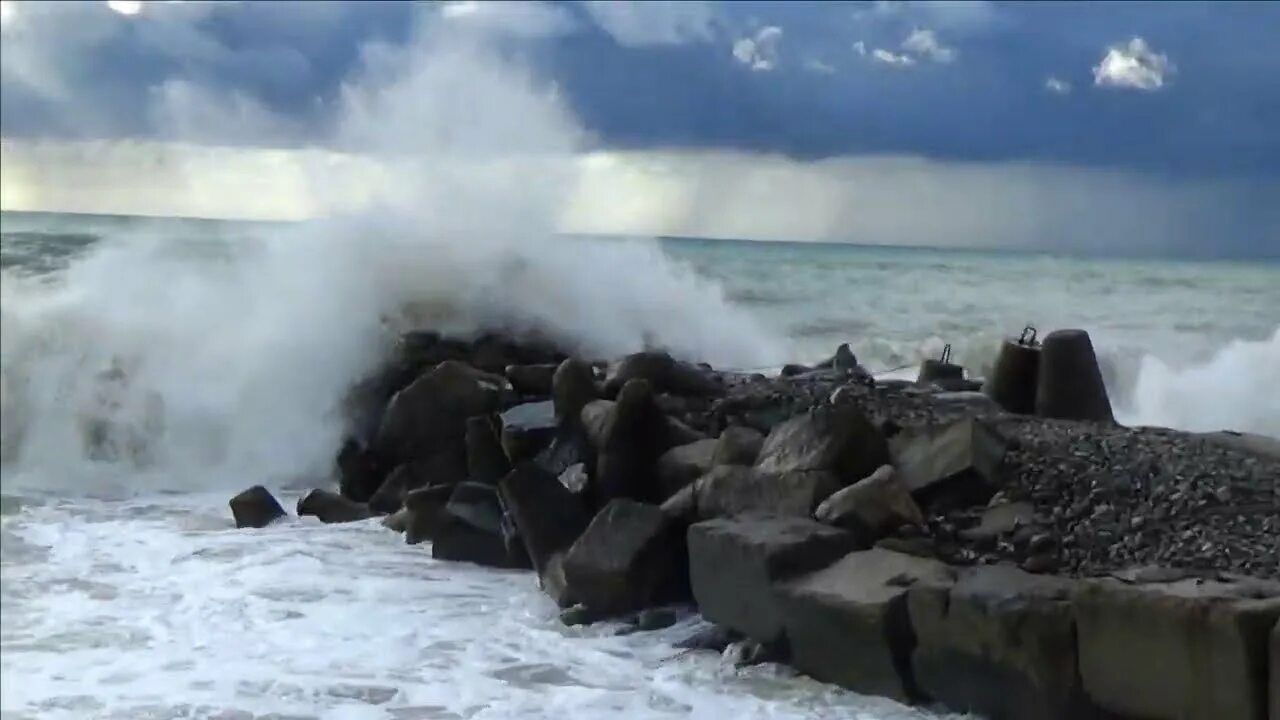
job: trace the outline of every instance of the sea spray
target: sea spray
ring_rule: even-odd
[[[1280,326],[1268,339],[1257,341],[1233,340],[1204,362],[1173,364],[1151,354],[1143,358],[1133,391],[1131,404],[1121,412],[1121,421],[1133,425],[1161,425],[1196,431],[1234,430],[1261,433],[1280,438],[1280,352]]]
[[[404,49],[371,48],[366,66],[346,85],[333,143],[371,159],[377,169],[366,204],[300,225],[276,228],[237,242],[198,244],[120,229],[53,276],[5,279],[3,311],[3,457],[49,485],[106,465],[184,487],[224,487],[326,475],[344,427],[339,405],[345,389],[377,365],[395,332],[426,316],[445,330],[465,333],[487,328],[534,328],[587,355],[614,356],[656,344],[684,357],[735,366],[758,366],[781,358],[781,344],[725,300],[719,288],[669,260],[653,242],[572,240],[556,236],[557,223],[574,183],[573,161],[583,134],[562,103],[477,37],[424,31]],[[310,175],[315,196],[324,199],[342,185],[316,166]]]

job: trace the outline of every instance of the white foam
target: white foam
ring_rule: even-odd
[[[873,720],[933,717],[886,700],[860,697],[771,666],[737,672],[708,653],[681,654],[669,644],[699,621],[692,617],[665,631],[614,638],[617,623],[570,629],[559,623],[553,603],[535,588],[533,575],[430,560],[427,546],[411,547],[373,521],[336,527],[300,521],[252,532],[230,529],[223,497],[189,495],[118,501],[53,501],[4,518],[3,683],[0,704],[6,718],[262,718],[270,713],[299,718],[403,719],[408,718],[847,718]]]
[[[1118,414],[1122,422],[1133,425],[1155,425],[1197,431],[1230,430],[1259,433],[1280,438],[1280,327],[1268,339],[1257,341],[1233,340],[1206,361],[1175,365],[1151,354],[1143,357],[1131,397],[1131,404]]]
[[[6,277],[3,289],[3,457],[28,469],[40,469],[46,486],[75,475],[90,458],[125,464],[187,487],[206,487],[225,478],[256,481],[325,474],[343,430],[337,404],[346,390],[384,355],[388,326],[410,307],[457,331],[508,325],[538,327],[589,354],[613,356],[659,343],[679,355],[726,365],[756,365],[779,358],[781,344],[724,300],[719,289],[668,259],[651,242],[586,243],[554,235],[581,131],[559,100],[477,41],[451,35],[426,37],[404,49],[372,54],[368,69],[347,86],[334,140],[381,161],[382,190],[358,211],[228,244],[180,242],[178,238],[120,234],[108,238],[54,280]],[[322,197],[331,169],[317,166],[313,179]]]

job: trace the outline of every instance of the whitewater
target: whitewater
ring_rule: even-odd
[[[556,95],[483,46],[452,39],[381,54],[347,89],[333,141],[381,160],[390,180],[366,207],[300,224],[274,226],[9,214],[0,217],[4,266],[0,294],[1,603],[0,710],[6,718],[414,719],[419,718],[915,718],[939,716],[824,686],[772,665],[739,671],[715,655],[680,653],[670,645],[700,621],[693,616],[660,633],[615,637],[616,623],[566,629],[530,575],[438,562],[372,521],[337,527],[299,520],[257,531],[233,530],[225,501],[236,491],[261,482],[290,504],[305,487],[327,482],[344,427],[342,394],[375,367],[398,331],[426,325],[459,333],[490,327],[537,329],[588,355],[608,357],[654,345],[725,368],[764,369],[820,358],[847,341],[870,371],[901,374],[951,343],[957,360],[980,376],[1005,337],[1031,322],[1043,331],[1079,326],[1092,332],[1121,422],[1280,434],[1280,267],[1259,264],[1065,258],[1047,255],[717,241],[569,238],[555,232],[584,134]]]

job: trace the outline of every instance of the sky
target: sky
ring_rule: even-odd
[[[504,74],[552,96],[572,120],[555,133],[555,147],[575,156],[574,176],[556,213],[564,230],[732,237],[1237,256],[1280,255],[1280,3],[704,2],[461,2],[417,3],[126,2],[44,3],[4,0],[0,36],[0,106],[4,207],[272,217],[307,217],[374,191],[353,186],[319,195],[300,181],[319,161],[354,168],[374,155],[373,132],[351,134],[353,101],[369,78],[397,63],[440,61],[427,46],[469,38],[500,58],[500,71],[456,63],[449,81],[432,85],[432,119],[448,117],[433,143],[405,139],[416,127],[383,116],[401,147],[457,155],[447,139],[457,127],[476,123],[503,134],[500,147],[545,152],[547,136],[521,144],[518,117],[506,126],[476,114],[509,112]]]

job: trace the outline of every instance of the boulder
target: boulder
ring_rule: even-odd
[[[728,465],[716,467],[694,483],[694,499],[697,517],[703,519],[750,514],[811,517],[818,505],[839,488],[841,484],[832,473],[824,471],[806,471],[800,470],[769,474],[753,467]]]
[[[784,378],[795,377],[811,371],[810,367],[800,364],[790,363],[783,366],[780,370],[779,376]]]
[[[233,497],[229,502],[230,508],[237,528],[262,528],[287,515],[278,502],[266,488],[260,485],[256,485]]]
[[[603,447],[611,425],[615,403],[609,400],[593,400],[585,404],[580,412],[580,421],[585,437],[592,446],[598,449]]]
[[[1028,574],[1008,564],[975,567],[961,573],[953,587],[925,585],[908,592],[908,604],[911,626],[917,640],[911,664],[915,682],[923,694],[945,704],[948,708],[997,720],[1080,720],[1098,716],[1084,695],[1077,669],[1075,625],[1070,599],[1072,581],[1062,578]]]
[[[465,443],[467,466],[467,480],[494,485],[511,470],[510,463],[500,441],[494,422],[489,415],[480,415],[467,418],[465,426]]]
[[[595,452],[578,429],[561,428],[551,443],[536,455],[533,461],[544,470],[558,476],[563,475],[569,468],[591,462],[594,467]]]
[[[1280,617],[1280,585],[1258,581],[1237,583],[1190,578],[1168,582],[1132,583],[1110,578],[1081,582],[1073,595],[1077,632],[1079,667],[1085,691],[1098,704],[1112,713],[1132,717],[1189,720],[1225,719],[1262,720],[1267,716],[1267,634]]]
[[[515,405],[499,415],[502,427],[501,438],[501,445],[507,457],[513,465],[532,458],[548,446],[556,435],[557,426],[552,400]]]
[[[504,373],[517,393],[527,396],[539,396],[544,397],[552,395],[553,379],[558,366],[552,364],[539,364],[535,365],[510,365],[506,367]]]
[[[888,448],[882,432],[853,405],[818,407],[784,422],[771,430],[763,445],[755,466],[764,472],[779,473],[820,470],[833,472],[844,485],[867,476],[880,466],[889,462]]]
[[[722,654],[729,645],[741,639],[741,635],[732,629],[712,624],[708,624],[692,633],[684,639],[674,643],[675,647],[688,650],[707,650]]]
[[[768,663],[785,663],[788,658],[786,648],[779,644],[767,644],[748,638],[730,644],[725,650],[724,657],[736,669],[740,669]]]
[[[977,526],[962,530],[958,533],[962,539],[982,543],[992,543],[1000,536],[1010,534],[1022,528],[1031,526],[1035,520],[1034,506],[1029,502],[1021,501],[993,505],[983,512]]]
[[[1050,418],[1107,422],[1115,422],[1107,391],[1089,334],[1085,330],[1070,329],[1052,331],[1043,339],[1038,373],[1035,410],[1038,415]]]
[[[589,482],[589,478],[587,473],[585,464],[580,462],[567,467],[564,471],[559,474],[558,480],[568,491],[576,496],[582,496],[585,492]]]
[[[593,480],[595,503],[600,508],[615,498],[629,498],[643,502],[659,500],[655,466],[659,454],[665,449],[666,417],[656,408],[650,387],[644,380],[631,380],[622,388],[605,421]]]
[[[742,426],[730,426],[722,431],[717,441],[711,460],[712,465],[754,465],[757,460],[764,442],[764,435],[756,429]]]
[[[907,594],[910,589],[933,585],[946,586],[953,580],[950,568],[938,561],[877,548],[848,554],[825,568],[789,581],[777,587],[776,602],[781,625],[789,641],[793,666],[819,680],[833,683],[859,693],[883,696],[906,702],[924,699],[911,677],[911,653],[915,642],[908,611]]]
[[[674,360],[669,354],[658,352],[641,352],[626,357],[614,366],[605,384],[606,395],[615,396],[627,382],[637,379],[645,380],[657,392],[667,392],[678,395],[707,396],[723,394],[723,387],[713,379],[712,375],[701,368]]]
[[[849,530],[867,546],[904,525],[924,526],[924,517],[905,485],[899,481],[892,466],[884,465],[867,477],[850,486],[837,491],[823,501],[814,512],[815,518],[822,522]]]
[[[567,550],[552,555],[546,560],[544,568],[539,572],[538,579],[539,588],[546,594],[561,608],[569,608],[579,602],[570,593],[568,583],[564,573],[564,560]]]
[[[431,458],[403,463],[390,473],[379,489],[369,500],[368,505],[372,511],[385,514],[394,513],[402,507],[405,495],[409,492],[430,485],[452,485],[467,479],[467,471],[464,458],[455,450],[446,450],[435,454]]]
[[[404,501],[405,510],[408,514],[405,520],[406,544],[416,544],[433,539],[445,522],[444,509],[454,491],[454,486],[438,485],[415,490],[406,494]]]
[[[347,438],[337,455],[336,462],[339,478],[339,487],[341,494],[357,502],[367,502],[378,489],[382,483],[385,471],[380,469],[372,453],[353,439]]]
[[[776,605],[775,584],[826,565],[854,549],[854,538],[848,533],[806,518],[752,516],[739,518],[722,518],[696,523],[688,528],[688,548],[692,591],[702,613],[707,620],[742,633],[763,643],[773,644],[782,639],[783,617]]]
[[[563,567],[569,595],[592,609],[609,614],[622,614],[687,596],[687,559],[679,532],[658,507],[620,498],[612,501],[599,512],[565,555]]]
[[[426,458],[441,450],[461,445],[464,441],[467,418],[498,410],[506,380],[487,375],[459,362],[446,361],[423,375],[392,397],[381,422],[375,444],[381,456],[403,460]]]
[[[951,383],[964,380],[964,367],[952,363],[935,359],[926,359],[921,364],[916,381],[918,385],[927,385],[932,384],[944,387]]]
[[[542,339],[529,337],[519,338],[504,334],[486,333],[471,340],[468,358],[472,365],[490,373],[502,373],[507,366],[520,365],[558,363],[564,356]]]
[[[660,456],[657,462],[657,476],[660,499],[666,499],[710,470],[712,466],[712,459],[719,441],[715,440],[703,440],[672,448]]]
[[[398,533],[403,533],[407,530],[409,523],[412,518],[412,513],[404,508],[403,508],[383,518],[379,523],[384,527]]]
[[[297,502],[297,513],[299,517],[314,516],[325,523],[346,523],[367,519],[376,515],[365,504],[356,502],[337,493],[320,489],[312,489]]]
[[[433,538],[432,555],[434,559],[470,562],[481,565],[500,568],[526,569],[530,567],[530,558],[521,543],[508,543],[503,531],[504,513],[495,488],[486,484],[468,482],[457,485],[444,507],[440,523]]]
[[[848,342],[842,342],[836,349],[836,354],[827,361],[826,365],[833,370],[854,370],[858,369],[858,358],[851,349]]]
[[[529,461],[517,465],[498,485],[499,495],[505,508],[512,518],[532,562],[534,570],[542,575],[553,555],[566,551],[586,528],[591,519],[580,499],[561,484],[558,478]]]
[[[952,508],[986,503],[999,487],[999,473],[1006,449],[1005,440],[986,424],[974,419],[965,419],[949,423],[906,428],[894,436],[891,446],[897,475],[923,508]]]
[[[571,358],[562,362],[553,374],[552,395],[556,419],[562,426],[575,425],[579,422],[584,407],[599,396],[591,366],[583,361]]]
[[[706,435],[690,427],[682,421],[672,417],[665,417],[665,427],[660,427],[659,451],[664,451],[671,448],[708,439]]]

